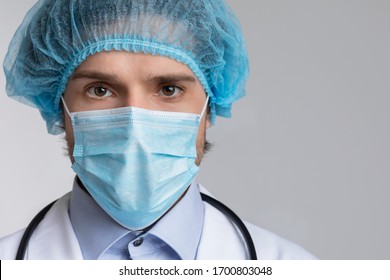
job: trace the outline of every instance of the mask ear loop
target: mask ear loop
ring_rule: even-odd
[[[65,109],[65,110],[69,116],[70,118],[71,116],[71,114],[63,98],[63,96],[60,97]]]
[[[209,95],[207,95],[207,97],[201,113],[200,116],[200,118],[201,120],[205,112],[208,107]]]

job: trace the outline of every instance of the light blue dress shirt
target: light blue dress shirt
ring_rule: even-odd
[[[121,226],[115,221],[93,200],[91,196],[84,191],[75,180],[71,197],[69,212],[71,222],[79,242],[84,259],[114,259],[118,260],[131,259],[137,260],[158,259],[165,259],[169,260],[180,259],[195,259],[202,231],[204,212],[204,207],[197,184],[192,183],[184,197],[164,216],[151,228],[147,232],[139,231],[131,231]]]

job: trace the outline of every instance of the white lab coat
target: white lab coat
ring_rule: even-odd
[[[70,197],[70,192],[56,202],[38,226],[30,239],[25,258],[30,259],[48,260],[49,259],[82,259],[82,253],[68,214],[68,209]],[[233,224],[218,210],[206,203],[205,204],[205,213],[204,222],[200,244],[198,250],[197,259],[203,259],[210,260],[215,259],[219,260],[226,259],[230,260],[237,259],[247,259],[247,254],[245,244],[240,234]],[[248,223],[245,223],[251,235],[255,245],[259,259],[313,259],[315,257],[297,245],[279,237],[272,233]],[[24,230],[22,230],[0,239],[0,259],[14,259]]]

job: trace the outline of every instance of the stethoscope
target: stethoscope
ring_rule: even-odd
[[[243,237],[245,242],[246,249],[248,252],[250,260],[257,260],[257,256],[255,247],[251,236],[247,228],[243,222],[232,210],[222,203],[215,199],[203,193],[201,193],[202,200],[208,203],[220,211],[232,221],[239,230]],[[26,229],[20,242],[15,260],[23,260],[25,255],[26,250],[30,239],[35,230],[46,214],[52,206],[56,201],[54,201],[48,205],[44,208],[35,216]]]

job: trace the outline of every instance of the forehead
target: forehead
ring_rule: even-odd
[[[194,76],[195,78],[195,75],[187,65],[170,58],[158,55],[121,51],[105,51],[91,55],[87,59],[76,68],[73,74],[82,71],[95,71],[97,70],[107,72],[119,72],[130,73],[133,75],[159,75],[165,73],[179,73]]]

